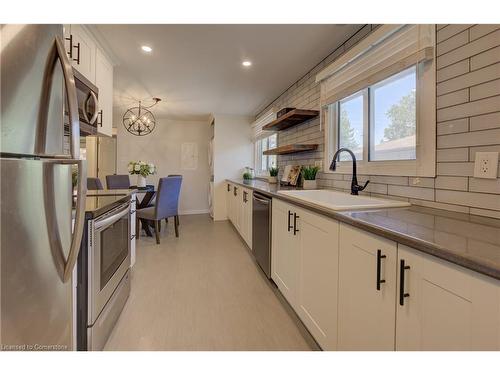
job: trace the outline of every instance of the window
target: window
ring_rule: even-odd
[[[387,160],[416,160],[416,66],[412,67],[369,88],[370,104],[369,108],[370,116],[370,126],[369,131],[370,145],[369,158],[374,161]]]
[[[363,108],[364,104],[364,97],[363,92],[359,92],[339,102],[338,121],[338,148],[349,148],[355,155],[357,160],[363,160],[363,144],[364,112]],[[349,160],[350,156],[345,154],[339,154],[339,160]]]
[[[269,168],[277,166],[277,155],[263,155],[263,152],[267,150],[272,149],[277,147],[277,134],[274,134],[256,141],[255,145],[256,171],[257,175],[268,175]]]
[[[351,148],[359,162],[358,171],[363,174],[434,177],[436,170],[436,74],[435,47],[435,25],[398,25],[380,26],[318,73],[316,81],[321,83],[320,106],[327,119],[325,130],[325,165],[329,165],[335,151],[342,147]],[[351,173],[351,164],[343,161],[350,160],[349,154],[343,153],[339,155],[336,173]]]

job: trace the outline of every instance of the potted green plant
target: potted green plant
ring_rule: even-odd
[[[243,174],[243,179],[244,181],[248,181],[252,180],[252,176],[251,173],[247,172],[246,172],[244,173]]]
[[[268,178],[268,182],[273,184],[277,183],[277,178],[279,170],[277,167],[271,167],[269,168],[269,172],[270,176]]]
[[[316,175],[320,168],[317,166],[305,166],[302,168],[303,184],[303,188],[307,190],[316,189],[317,189],[317,184]]]
[[[128,165],[128,170],[130,175],[137,174],[137,187],[141,188],[146,187],[146,177],[156,173],[156,168],[154,164],[141,161],[130,161]]]

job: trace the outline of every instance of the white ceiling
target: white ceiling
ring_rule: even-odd
[[[115,91],[114,96],[115,113],[120,115],[137,100],[146,100],[156,96],[162,98],[162,102],[155,107],[154,112],[157,117],[191,120],[206,119],[210,113],[253,115],[324,58],[358,29],[361,25],[93,25],[92,29],[98,38],[106,44],[116,62],[114,80]],[[147,54],[140,50],[141,44],[153,47],[153,53]],[[254,64],[249,68],[242,68],[241,61],[248,59]]]

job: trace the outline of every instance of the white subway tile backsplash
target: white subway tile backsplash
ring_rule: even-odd
[[[470,88],[470,100],[472,101],[480,99],[497,95],[500,95],[500,79],[488,82]],[[500,73],[498,76],[500,77]]]
[[[454,25],[436,25],[437,53],[436,69],[437,85],[437,124],[436,177],[419,178],[400,176],[360,175],[357,180],[361,183],[370,178],[371,182],[362,194],[406,201],[416,205],[454,211],[458,214],[470,213],[477,215],[500,218],[500,183],[500,179],[488,180],[472,178],[473,173],[475,153],[481,151],[500,151],[500,25]],[[301,78],[277,99],[266,107],[278,109],[289,106],[310,109],[319,109],[320,85],[315,82],[315,77],[318,72],[333,61],[370,30],[372,26],[366,26],[360,33]],[[314,152],[278,157],[278,165],[282,167],[287,164],[311,165],[323,159],[324,141],[324,131],[320,130],[318,118],[279,134],[279,145],[301,142],[319,143],[320,147]],[[346,192],[350,192],[351,174],[319,172],[318,186]]]
[[[437,137],[437,145],[438,149],[449,148],[461,147],[468,146],[491,145],[498,144],[500,139],[500,128],[496,128],[498,129],[484,130],[471,132],[467,133],[463,133],[446,135],[442,135]]]
[[[470,67],[469,59],[465,59],[454,64],[448,66],[442,69],[437,71],[437,82],[441,82],[464,74],[469,72],[469,65]]]
[[[481,24],[471,27],[470,32],[470,40],[472,41],[484,36],[496,30],[500,29],[500,25],[496,24]]]
[[[500,179],[491,179],[475,178],[471,177],[469,180],[469,191],[476,192],[492,193],[496,194],[500,194]],[[500,195],[498,195],[497,199],[500,200]]]
[[[475,56],[470,59],[470,70],[476,70],[495,63],[500,62],[500,46],[487,50]]]
[[[466,30],[472,26],[474,25],[472,24],[450,24],[445,27],[437,32],[436,35],[436,39],[438,43],[440,43]]]
[[[436,201],[440,202],[447,203],[462,205],[472,207],[490,209],[496,210],[500,210],[500,200],[497,194],[489,194],[470,192],[465,192],[449,190],[442,190],[436,189]]]
[[[491,81],[493,77],[500,77],[500,62],[465,74],[448,80],[437,84],[437,96],[441,95],[476,85],[486,82]]]
[[[434,200],[434,189],[408,186],[404,186],[390,185],[388,187],[388,194],[391,195],[428,200]]]
[[[466,44],[469,40],[469,33],[467,29],[455,35],[450,37],[437,45],[437,57]]]
[[[438,109],[464,103],[469,101],[469,87],[464,89],[445,94],[437,97],[437,107]],[[492,95],[487,95],[490,96]]]
[[[495,113],[490,113],[485,115],[475,116],[470,118],[470,130],[472,131],[483,130],[487,129],[500,128],[500,111]],[[500,138],[498,141],[500,144]]]
[[[437,162],[453,162],[468,161],[469,155],[469,148],[452,148],[448,149],[437,149]]]
[[[474,168],[474,163],[470,162],[447,162],[443,163],[437,163],[437,175],[444,176],[472,176]]]
[[[438,189],[456,190],[467,191],[468,189],[468,177],[443,176],[437,176],[435,180],[435,187]]]
[[[469,119],[467,118],[463,118],[461,119],[442,122],[437,124],[437,135],[440,135],[458,133],[467,132],[469,129]]]

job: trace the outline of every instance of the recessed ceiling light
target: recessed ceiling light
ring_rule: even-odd
[[[252,62],[247,60],[245,61],[243,61],[242,64],[243,66],[248,67],[252,65]]]
[[[149,52],[148,53],[152,52],[152,48],[150,46],[144,45],[140,47],[142,48],[141,49],[145,52]]]

